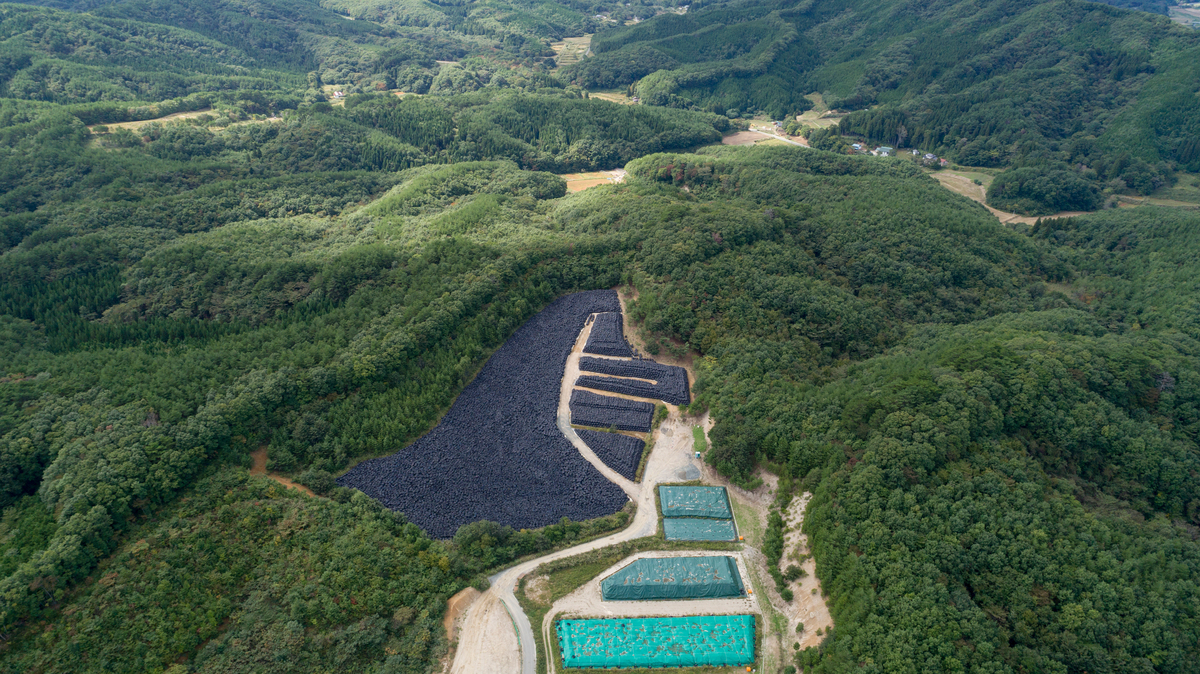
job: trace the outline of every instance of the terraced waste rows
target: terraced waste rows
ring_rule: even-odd
[[[340,485],[359,489],[426,530],[434,538],[450,538],[462,524],[485,519],[518,528],[536,528],[559,521],[564,515],[577,522],[614,513],[628,501],[626,494],[588,462],[557,427],[557,410],[564,368],[580,332],[591,314],[621,310],[615,290],[577,293],[560,298],[525,323],[495,353],[457,399],[438,426],[406,448],[388,456],[362,462],[337,480]],[[653,407],[640,402],[641,418],[637,426],[648,431]]]

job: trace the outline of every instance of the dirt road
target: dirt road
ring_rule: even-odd
[[[1034,224],[1039,218],[1001,211],[986,205],[986,185],[976,185],[971,179],[948,170],[932,173],[934,178],[946,188],[981,204],[990,212],[998,218],[1002,224],[1013,224],[1017,223]],[[1041,217],[1071,217],[1085,214],[1085,212],[1064,212],[1049,216]]]
[[[622,488],[632,501],[639,497],[639,488],[637,484],[629,480],[607,466],[582,440],[571,425],[569,403],[574,384],[580,374],[579,361],[595,321],[589,321],[579,335],[567,362],[561,385],[557,417],[558,428],[569,441],[573,444],[583,457],[608,479]]]
[[[258,475],[267,477],[290,489],[296,489],[311,496],[317,496],[312,490],[307,487],[294,482],[287,478],[277,474],[268,472],[266,467],[268,458],[267,453],[267,446],[263,445],[251,454],[253,460],[253,464],[250,471],[251,475]]]
[[[630,526],[620,532],[528,561],[490,576],[491,587],[471,606],[463,622],[460,641],[451,670],[453,674],[511,673],[534,674],[536,667],[536,651],[532,626],[512,593],[520,578],[545,563],[655,534],[658,522],[654,486],[661,482],[676,482],[690,468],[692,472],[699,473],[699,462],[692,453],[691,423],[682,419],[676,407],[668,406],[671,412],[659,429],[640,485],[629,481],[609,469],[579,438],[569,424],[569,395],[578,371],[578,361],[591,327],[590,322],[580,334],[565,371],[561,390],[558,425],[563,432],[590,462],[626,492],[638,507]],[[494,606],[498,602],[507,607],[515,624],[520,653],[520,668],[509,667],[493,655],[504,650],[514,634],[495,625]]]

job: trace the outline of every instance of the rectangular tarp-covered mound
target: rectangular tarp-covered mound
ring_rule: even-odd
[[[620,312],[598,313],[593,323],[589,337],[583,351],[587,353],[618,357],[629,357],[633,355],[631,348],[624,338],[622,316]]]
[[[618,473],[632,481],[636,480],[636,476],[646,444],[643,440],[629,436],[618,434],[601,432],[584,429],[578,429],[577,433],[584,442],[604,463]]]
[[[612,396],[605,396],[585,391],[573,390],[570,401],[571,424],[604,428],[612,427],[619,430],[649,432],[652,424],[654,409],[654,405],[649,403],[629,400]]]
[[[682,405],[691,403],[687,372],[682,367],[659,364],[651,360],[622,360],[582,357],[579,362],[581,371],[604,374],[609,377],[582,376],[576,381],[577,386],[641,397],[657,399],[671,404]],[[633,378],[629,379],[614,379],[613,377]]]
[[[634,561],[603,580],[601,586],[603,599],[609,601],[640,600],[655,600],[740,597],[745,591],[735,558],[728,556],[644,558]]]
[[[736,541],[736,528],[732,519],[671,518],[665,518],[663,522],[665,539],[673,541],[677,540],[686,541]]]
[[[725,487],[697,486],[668,486],[664,485],[659,487],[660,506],[664,518],[678,517],[727,519],[732,517],[731,511]]]
[[[752,665],[754,661],[755,615],[726,615],[661,618],[639,618],[560,620],[555,624],[565,668],[653,668],[699,666],[735,666]]]

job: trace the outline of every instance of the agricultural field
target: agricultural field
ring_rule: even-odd
[[[556,54],[555,59],[556,67],[561,67],[577,63],[586,57],[589,51],[592,35],[588,34],[581,37],[566,38],[560,42],[551,43],[551,47]]]
[[[618,311],[615,291],[591,291],[561,297],[523,325],[489,360],[432,431],[393,455],[361,462],[337,480],[341,486],[356,488],[405,516],[437,538],[450,537],[461,525],[485,519],[520,529],[544,526],[565,517],[578,521],[617,512],[628,501],[623,492],[597,472],[560,432],[556,424],[560,383],[566,359],[580,330],[591,313]],[[645,404],[645,429],[653,406]]]

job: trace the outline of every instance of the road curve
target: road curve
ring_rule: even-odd
[[[536,647],[532,627],[515,596],[514,591],[521,577],[545,563],[656,534],[658,521],[653,488],[657,483],[678,481],[681,470],[689,466],[699,469],[699,464],[691,452],[691,427],[680,418],[677,408],[670,406],[671,414],[661,425],[640,485],[630,481],[610,469],[587,447],[570,426],[568,402],[578,368],[579,357],[591,328],[590,322],[583,330],[569,359],[560,394],[558,424],[564,435],[580,450],[581,454],[608,478],[623,489],[637,505],[636,513],[629,527],[619,532],[525,562],[489,576],[491,587],[474,602],[465,616],[450,674],[482,674],[495,672],[494,662],[486,671],[481,669],[477,659],[468,654],[468,650],[480,648],[487,640],[487,606],[498,599],[506,606],[516,626],[521,658],[520,674],[536,674]]]

